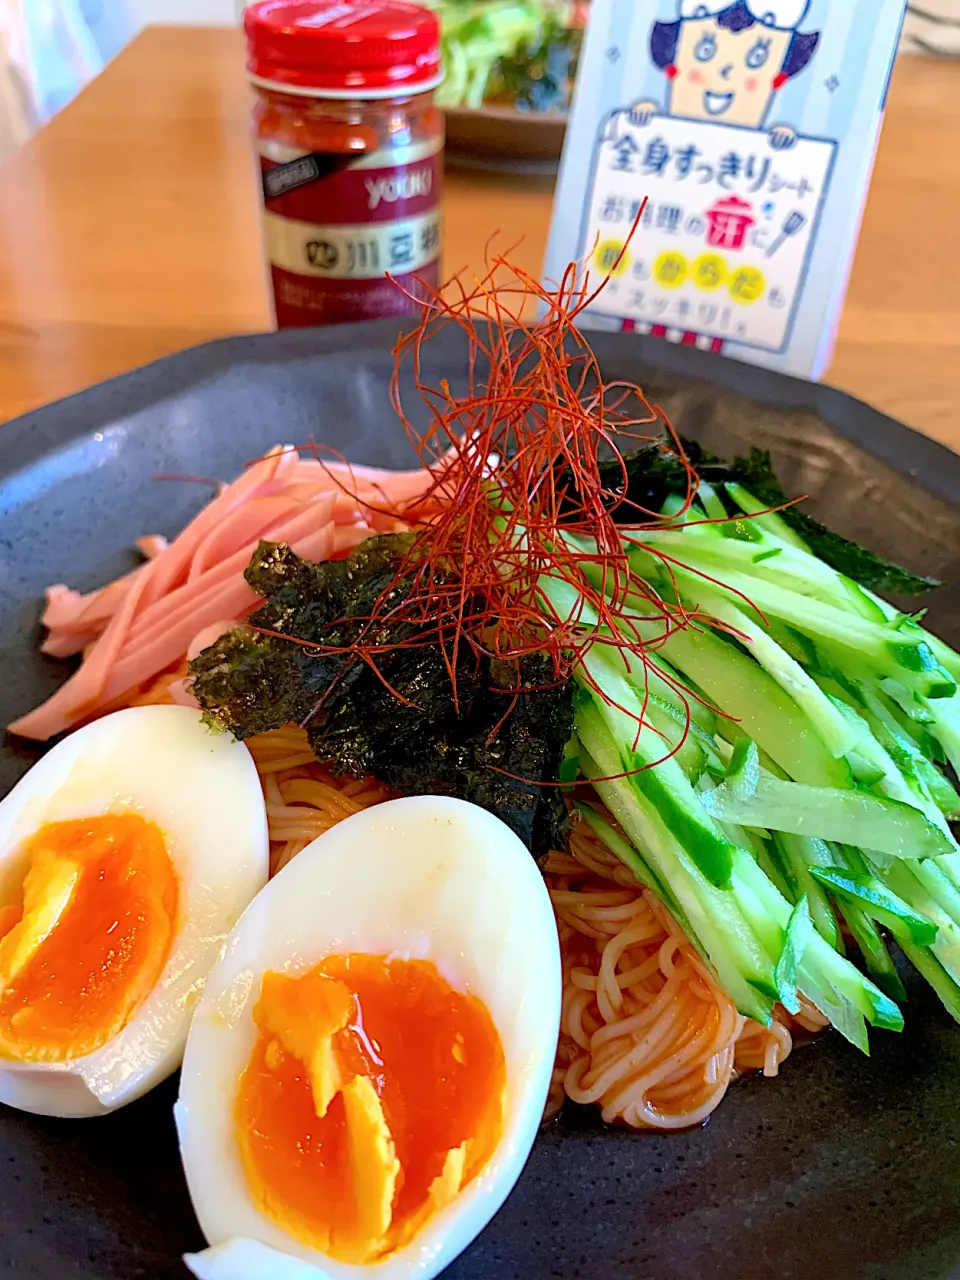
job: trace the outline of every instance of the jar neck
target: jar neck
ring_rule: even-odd
[[[337,114],[349,112],[355,114],[374,114],[395,109],[414,110],[432,105],[434,87],[385,97],[362,96],[350,97],[333,96],[319,91],[290,92],[289,88],[252,80],[251,84],[258,97],[292,109],[307,110]]]

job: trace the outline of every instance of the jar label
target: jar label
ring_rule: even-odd
[[[388,272],[392,274],[418,271],[438,257],[440,238],[440,214],[435,210],[425,215],[382,223],[320,226],[277,216],[269,212],[264,214],[264,234],[267,256],[270,263],[292,273],[328,279],[378,279]]]
[[[417,274],[435,288],[439,277],[440,229],[439,199],[442,174],[442,140],[434,139],[424,143],[355,157],[318,153],[297,153],[268,142],[261,144],[265,247],[273,278],[277,320],[279,327],[408,314],[415,308],[407,294],[417,293]],[[385,279],[386,272],[396,279],[396,285]]]

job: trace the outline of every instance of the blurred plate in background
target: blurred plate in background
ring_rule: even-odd
[[[478,109],[447,108],[445,112],[447,129],[446,150],[447,163],[455,167],[490,169],[510,173],[538,175],[556,173],[561,156],[567,120],[565,111],[545,113],[519,110],[508,106],[486,106]]]

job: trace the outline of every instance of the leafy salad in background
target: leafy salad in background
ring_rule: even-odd
[[[485,104],[511,104],[522,110],[542,111],[565,110],[569,104],[585,21],[585,5],[567,0],[425,0],[438,13],[442,25],[445,80],[436,98],[446,108],[479,108]]]

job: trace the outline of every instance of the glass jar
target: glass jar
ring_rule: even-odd
[[[441,79],[438,21],[433,13],[403,0],[261,0],[247,8],[244,22],[248,48],[248,70],[257,95],[253,119],[261,173],[265,250],[272,282],[276,321],[279,328],[398,316],[415,312],[420,280],[435,289],[440,283],[440,211],[444,132],[442,112],[433,104],[433,91]]]

